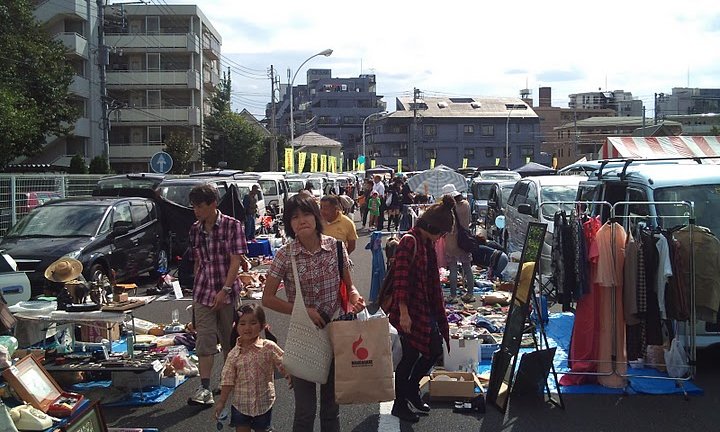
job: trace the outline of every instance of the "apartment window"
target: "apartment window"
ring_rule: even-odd
[[[492,158],[494,155],[494,151],[492,147],[486,147],[485,150],[485,157],[488,158]]]
[[[160,17],[158,16],[147,16],[146,19],[146,34],[159,34],[160,32]]]
[[[494,136],[494,126],[492,125],[482,125],[482,135],[485,136]]]
[[[425,149],[424,151],[424,155],[425,159],[436,159],[436,157],[437,153],[435,149]]]
[[[424,135],[424,136],[428,137],[433,136],[437,136],[437,126],[435,125],[425,125],[423,129]]]
[[[533,147],[532,147],[525,146],[521,147],[521,155],[524,157],[528,157],[528,156],[532,157],[534,155],[534,151]]]
[[[152,71],[159,71],[160,69],[160,53],[146,53],[147,70]]]
[[[343,119],[343,123],[346,124],[354,124],[355,122],[355,117],[351,116],[345,116]]]
[[[157,126],[152,126],[154,127],[148,127],[147,131],[148,133],[148,140],[149,144],[158,144],[162,143],[162,128]]]
[[[474,159],[475,157],[475,149],[473,148],[466,148],[464,151],[464,158],[470,159]]]
[[[391,133],[401,133],[401,127],[399,125],[395,125],[391,127]]]
[[[147,107],[150,108],[160,108],[161,106],[161,91],[159,90],[147,90]]]
[[[464,134],[467,135],[473,135],[474,133],[474,125],[464,125]]]

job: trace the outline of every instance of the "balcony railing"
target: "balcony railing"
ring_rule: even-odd
[[[105,39],[105,43],[110,46],[131,50],[135,48],[145,50],[148,48],[171,49],[180,49],[199,53],[199,37],[193,33],[179,34],[155,34],[151,35],[141,34],[121,34],[115,33],[113,34],[106,34]]]
[[[58,20],[64,17],[72,17],[84,20],[88,20],[87,7],[87,2],[84,0],[72,0],[63,2],[53,1],[39,2],[34,11],[34,16],[40,23],[46,23]]]
[[[110,152],[110,158],[114,160],[121,159],[144,160],[149,161],[152,156],[156,153],[163,150],[164,146],[162,144],[126,145],[111,144],[109,148]]]
[[[86,38],[79,34],[74,32],[65,32],[54,35],[54,39],[58,40],[64,44],[72,53],[76,55],[88,59],[88,43]]]
[[[90,81],[86,78],[82,77],[76,74],[68,88],[69,92],[78,96],[85,98],[89,98],[90,94]]]
[[[191,125],[200,125],[200,107],[151,108],[141,107],[128,108],[116,110],[110,118],[112,122],[123,123],[166,123],[171,122],[175,123],[179,122]]]
[[[220,56],[220,44],[212,39],[205,38],[203,42],[203,46],[204,54],[213,59],[217,60]]]
[[[165,70],[161,71],[155,71],[142,70],[138,71],[107,71],[107,84],[110,86],[114,85],[129,86],[160,86],[179,85],[186,86],[193,89],[199,89],[198,85],[200,81],[199,72],[194,70],[172,71]]]

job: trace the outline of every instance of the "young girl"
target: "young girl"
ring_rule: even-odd
[[[231,426],[236,427],[236,432],[270,431],[271,411],[275,398],[273,374],[275,367],[289,380],[281,365],[283,352],[276,343],[260,337],[260,332],[267,328],[264,310],[260,305],[253,303],[242,304],[237,313],[235,330],[237,333],[236,344],[227,357],[222,371],[220,400],[215,409],[215,417],[219,419],[231,393],[234,392],[231,410]]]
[[[377,227],[377,222],[380,215],[381,199],[378,194],[377,191],[373,191],[368,203],[369,214],[370,216],[369,225],[371,228],[376,227],[376,229],[381,229],[381,227]]]

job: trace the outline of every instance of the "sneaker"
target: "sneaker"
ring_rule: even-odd
[[[448,304],[457,304],[458,302],[458,298],[455,296],[449,296],[445,298],[445,303]]]
[[[209,406],[214,404],[214,400],[212,392],[210,390],[200,387],[202,388],[198,388],[194,395],[188,399],[188,404],[193,405]]]
[[[469,293],[467,293],[461,297],[461,300],[466,303],[471,303],[476,301],[476,300],[473,294]]]

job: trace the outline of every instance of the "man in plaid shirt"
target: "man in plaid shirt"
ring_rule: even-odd
[[[189,199],[197,220],[190,229],[189,238],[194,260],[193,317],[196,334],[196,349],[199,359],[199,372],[201,380],[201,386],[187,403],[201,405],[211,405],[215,402],[209,384],[218,342],[220,343],[225,357],[232,348],[231,333],[233,328],[234,308],[240,287],[237,275],[241,265],[244,271],[249,270],[249,263],[244,255],[248,251],[242,223],[234,218],[224,215],[217,209],[218,199],[217,189],[212,184],[204,184],[193,187],[189,194]]]

